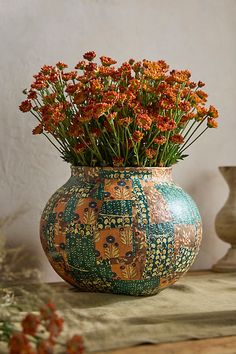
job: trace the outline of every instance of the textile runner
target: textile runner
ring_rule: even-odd
[[[99,351],[104,352],[117,348],[128,347],[146,343],[156,343],[224,336],[236,335],[236,274],[218,274],[209,272],[205,274],[188,275],[169,288],[156,295],[147,297],[137,297],[97,293],[87,293],[79,292],[65,283],[53,283],[49,285],[67,305],[59,311],[74,326],[68,326],[65,335],[70,336],[76,333],[81,333],[84,337],[88,353]],[[40,285],[30,285],[33,291],[40,297]],[[21,307],[27,306],[27,299],[20,299]]]

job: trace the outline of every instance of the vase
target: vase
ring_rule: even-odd
[[[219,272],[236,272],[236,166],[223,166],[218,168],[225,179],[229,187],[229,196],[221,210],[218,213],[215,220],[215,226],[216,232],[220,239],[225,242],[229,243],[231,246],[225,256],[221,259],[213,266],[212,270]]]
[[[191,266],[199,250],[202,233],[201,218],[198,210],[191,197],[173,182],[172,175],[172,168],[98,167],[72,167],[70,179],[53,194],[42,213],[40,231],[42,246],[53,268],[64,280],[82,291],[95,291],[131,295],[152,295],[169,286],[181,277]]]

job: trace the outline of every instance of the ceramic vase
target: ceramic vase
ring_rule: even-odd
[[[215,221],[215,226],[217,234],[221,240],[230,244],[231,246],[225,256],[221,259],[213,266],[213,270],[219,272],[236,272],[236,166],[223,166],[218,168],[225,179],[229,187],[229,195],[224,205],[217,215]]]
[[[94,291],[133,295],[152,295],[169,286],[181,277],[191,266],[199,250],[202,233],[201,218],[198,210],[191,197],[173,182],[171,168],[121,168],[107,167],[103,168],[81,167],[71,167],[71,177],[49,200],[42,214],[40,232],[42,246],[52,266],[59,275],[66,281],[82,291]]]

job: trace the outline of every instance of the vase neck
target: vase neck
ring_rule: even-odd
[[[219,169],[221,173],[225,179],[227,183],[228,184],[230,189],[235,189],[236,187],[236,166],[221,166],[223,167],[219,167]]]
[[[87,180],[106,179],[134,179],[138,178],[145,179],[153,179],[157,180],[161,182],[172,182],[172,168],[170,167],[110,167],[98,167],[76,166],[71,166],[71,175],[73,176],[80,177]]]

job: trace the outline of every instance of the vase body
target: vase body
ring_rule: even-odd
[[[41,242],[49,261],[57,273],[66,281],[83,291],[95,291],[134,295],[149,295],[154,294],[172,284],[189,269],[198,252],[202,234],[201,219],[197,208],[191,197],[172,181],[172,168],[112,168],[72,167],[72,173],[69,179],[49,200],[42,214],[40,229]]]
[[[215,227],[217,234],[221,240],[230,244],[231,246],[225,256],[216,263],[213,267],[213,271],[224,272],[236,272],[236,166],[222,166],[218,168],[225,179],[229,187],[229,195],[224,205],[217,215],[215,221]]]

